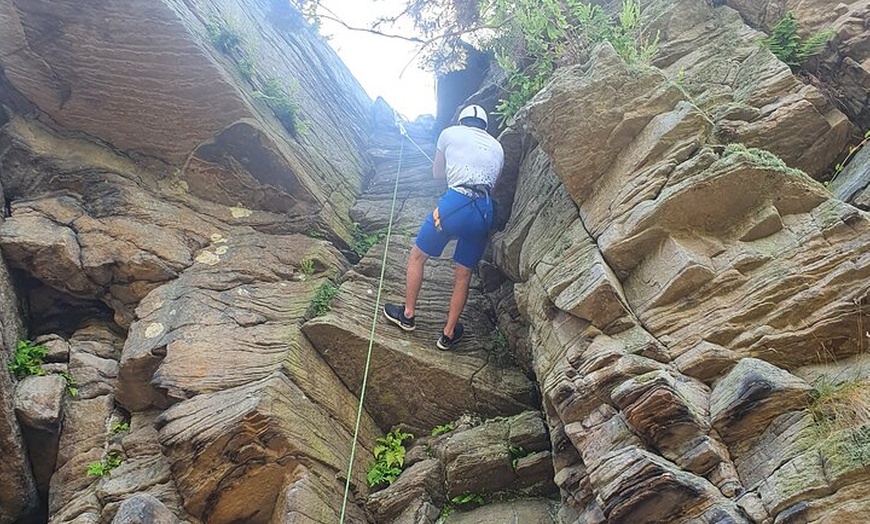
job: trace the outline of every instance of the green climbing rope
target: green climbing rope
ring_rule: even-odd
[[[358,407],[351,451],[340,517],[340,524],[344,524],[347,504],[353,468],[366,389],[371,360],[375,331],[380,310],[380,303],[393,222],[393,218],[397,199],[399,179],[402,167],[405,134],[401,124],[399,124],[402,135],[395,182],[383,256],[376,300],[372,322],[366,359]]]

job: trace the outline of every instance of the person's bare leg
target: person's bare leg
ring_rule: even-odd
[[[426,254],[416,246],[413,246],[409,256],[406,274],[405,307],[404,316],[412,319],[415,315],[415,309],[416,303],[422,284],[424,267],[428,257]]]
[[[442,333],[452,338],[454,334],[454,329],[467,300],[472,273],[472,269],[466,267],[459,264],[455,264],[454,285],[449,307],[447,323]]]

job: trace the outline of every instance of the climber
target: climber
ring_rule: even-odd
[[[449,240],[458,239],[454,255],[455,266],[454,285],[450,301],[447,321],[437,342],[438,349],[449,350],[463,337],[464,327],[458,320],[466,302],[472,273],[483,255],[493,218],[491,191],[503,167],[504,153],[501,144],[487,133],[488,118],[484,109],[477,105],[469,105],[460,112],[458,125],[447,127],[439,136],[432,174],[437,180],[446,178],[448,189],[422,225],[410,253],[406,272],[405,305],[385,304],[383,309],[386,317],[405,331],[415,330],[415,306],[422,283],[424,265],[430,256],[439,257]]]

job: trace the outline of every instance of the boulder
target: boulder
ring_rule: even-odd
[[[111,524],[177,524],[182,522],[156,498],[148,494],[137,494],[130,498],[121,504]]]
[[[552,501],[544,499],[529,499],[487,504],[471,511],[459,511],[452,513],[444,520],[445,524],[471,524],[483,522],[514,524],[552,524],[558,522],[556,518],[556,506]]]
[[[769,423],[782,413],[807,406],[811,386],[797,377],[762,360],[748,358],[742,360],[720,381],[716,385],[710,397],[710,412],[711,424],[729,445],[741,444],[732,450],[745,449],[746,443],[760,436]]]
[[[352,431],[345,421],[337,420],[306,399],[305,393],[285,374],[276,372],[262,379],[214,393],[202,393],[163,412],[157,419],[160,443],[167,458],[187,512],[200,519],[211,522],[269,522],[280,496],[300,477],[310,472],[310,480],[319,484],[318,490],[338,490],[336,476],[345,471],[350,458]],[[358,450],[352,482],[356,490],[365,491],[365,462],[362,457],[371,453],[366,435],[362,435],[364,445]],[[320,428],[317,432],[310,431],[311,427]]]
[[[858,151],[842,171],[837,174],[830,184],[830,190],[835,197],[850,203],[863,210],[870,210],[870,190],[868,186],[870,182],[870,147],[865,146]]]
[[[44,376],[33,376],[27,377],[19,383],[15,391],[15,413],[22,425],[30,429],[39,430],[53,433],[59,432],[62,418],[62,403],[67,387],[65,379],[58,375],[48,375]]]

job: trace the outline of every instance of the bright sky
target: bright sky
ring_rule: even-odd
[[[374,100],[379,95],[408,120],[413,120],[420,114],[435,114],[435,91],[433,74],[419,69],[414,55],[417,49],[409,42],[346,29],[337,23],[322,19],[321,33],[329,37],[329,42],[364,88]],[[324,0],[320,3],[351,26],[368,28],[378,17],[398,14],[404,5],[404,0]],[[399,28],[384,27],[383,32],[409,34],[408,30],[403,31]]]

